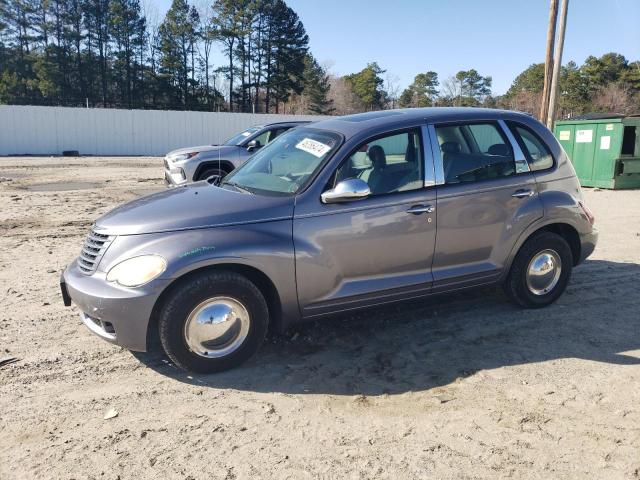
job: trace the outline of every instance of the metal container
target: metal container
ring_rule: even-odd
[[[571,160],[582,186],[612,189],[621,189],[640,188],[640,116],[598,115],[593,115],[556,122],[554,133]]]

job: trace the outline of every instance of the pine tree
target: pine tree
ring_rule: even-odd
[[[270,11],[268,19],[270,23],[269,36],[266,42],[267,54],[267,59],[265,81],[266,90],[265,97],[265,111],[269,113],[272,97],[275,102],[275,112],[279,114],[279,102],[286,102],[292,92],[299,94],[303,89],[304,60],[308,50],[308,36],[303,25],[298,16],[283,0],[275,0],[274,4]]]
[[[184,107],[188,107],[190,94],[189,89],[189,75],[191,71],[190,56],[197,26],[192,21],[189,6],[185,0],[173,0],[171,7],[159,29],[160,55],[160,70],[167,83],[174,91],[174,97]]]
[[[379,67],[378,63],[374,62],[368,64],[362,71],[349,75],[345,76],[346,81],[350,84],[354,92],[360,100],[367,110],[373,110],[382,109],[384,106],[386,94],[383,89],[384,79],[380,76],[386,71]]]
[[[327,115],[334,112],[333,103],[328,97],[329,89],[330,91],[329,77],[325,70],[320,66],[315,58],[309,52],[304,59],[305,66],[303,74],[304,82],[304,95],[308,100],[307,109],[308,113],[314,114]]]
[[[439,84],[437,72],[430,71],[416,75],[412,84],[404,90],[399,99],[399,105],[402,107],[428,107],[434,105],[438,92],[437,88]]]

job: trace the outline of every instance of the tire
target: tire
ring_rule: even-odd
[[[551,232],[540,232],[527,240],[517,253],[503,287],[506,294],[513,302],[526,308],[541,308],[551,304],[561,296],[570,280],[573,263],[573,257],[570,247],[563,237]],[[552,265],[556,265],[560,264],[559,275]],[[542,276],[528,275],[530,271]],[[532,262],[535,258],[538,262]]]
[[[269,321],[269,311],[264,297],[258,288],[244,276],[231,272],[202,272],[180,284],[170,294],[160,311],[158,328],[161,343],[165,352],[176,365],[185,370],[200,373],[212,373],[219,372],[239,366],[253,355],[264,341]]]
[[[216,175],[220,176],[221,178],[225,176],[228,172],[226,170],[217,168],[210,168],[203,171],[203,172],[198,175],[198,177],[197,181],[205,180],[210,177]]]

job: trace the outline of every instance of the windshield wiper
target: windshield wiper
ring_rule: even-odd
[[[246,187],[242,186],[235,182],[227,181],[223,181],[220,185],[220,186],[229,185],[238,189],[239,190],[252,194],[253,192],[249,189]]]

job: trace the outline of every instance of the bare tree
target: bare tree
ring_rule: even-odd
[[[442,84],[441,91],[437,103],[438,106],[455,106],[459,105],[459,100],[461,96],[461,84],[459,80],[454,76],[449,76]]]
[[[625,85],[617,83],[610,83],[605,86],[597,90],[592,102],[596,110],[626,114],[633,113],[634,108],[638,108],[634,104],[630,89]]]
[[[386,108],[392,109],[397,108],[397,106],[400,90],[400,78],[396,75],[390,73],[386,73],[385,80],[384,89],[387,94],[387,103]]]
[[[356,113],[365,111],[365,107],[354,92],[350,84],[343,77],[339,77],[331,74],[329,77],[330,88],[328,97],[331,102],[332,100],[336,115],[342,115]]]

